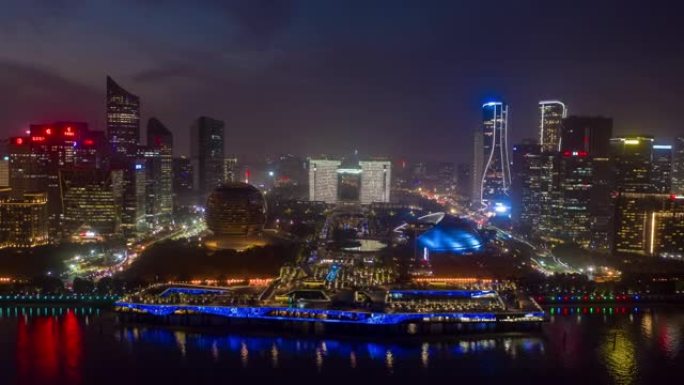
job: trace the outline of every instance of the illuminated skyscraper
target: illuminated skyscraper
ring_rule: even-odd
[[[22,198],[6,198],[0,199],[0,245],[4,247],[27,248],[44,245],[48,243],[49,239],[48,234],[48,221],[47,194],[43,192],[38,193],[25,193]]]
[[[341,202],[368,204],[379,202],[385,203],[390,201],[391,176],[391,162],[386,160],[358,160],[355,155],[344,160],[330,159],[309,159],[309,201],[321,201],[331,204]]]
[[[25,192],[46,191],[47,180],[46,167],[47,160],[45,155],[32,152],[30,141],[30,137],[11,137],[8,146],[9,158],[9,173],[11,192],[12,197],[16,199],[22,199]]]
[[[540,150],[540,145],[535,141],[527,140],[522,143],[513,146],[512,184],[511,191],[511,214],[516,227],[521,234],[529,235],[533,229],[538,228],[542,210],[542,199],[541,199],[544,158]]]
[[[657,255],[674,254],[681,257],[684,253],[684,196],[671,194],[645,193],[621,192],[616,199],[616,231],[614,245],[614,251],[620,253],[634,253],[646,255]]]
[[[231,155],[224,158],[224,182],[238,182],[240,178],[238,174],[239,174],[238,169],[238,160],[235,155]]]
[[[148,121],[147,130],[147,148],[154,154],[147,163],[147,172],[146,181],[151,190],[148,194],[154,195],[154,202],[150,202],[147,206],[148,214],[152,215],[162,223],[171,222],[173,211],[173,135],[157,118],[152,118]]]
[[[88,169],[108,170],[109,168],[110,149],[108,140],[104,131],[94,131],[88,130],[80,135],[80,140],[75,149],[75,158],[74,162],[76,166]]]
[[[656,193],[670,193],[672,190],[672,175],[673,157],[672,146],[668,145],[654,144],[652,158],[651,179]]]
[[[9,171],[10,159],[9,155],[3,155],[0,159],[0,189],[10,186],[10,180]]]
[[[590,244],[592,232],[592,216],[591,207],[594,177],[594,169],[592,159],[585,154],[574,152],[570,154],[563,153],[559,160],[559,198],[561,203],[559,212],[560,222],[560,230],[557,234],[558,238],[579,244],[586,248]]]
[[[275,183],[278,185],[287,184],[305,186],[307,182],[307,174],[306,161],[303,159],[297,156],[289,154],[284,154],[279,157],[279,159],[273,164],[274,170]]]
[[[88,133],[88,124],[79,122],[56,122],[49,124],[31,124],[30,129],[30,144],[33,155],[32,160],[38,160],[38,164],[32,166],[38,173],[34,175],[43,180],[42,184],[35,184],[33,192],[47,192],[47,199],[49,226],[49,235],[56,239],[62,236],[62,229],[60,219],[63,213],[59,175],[60,170],[76,166],[77,154],[77,149],[81,147],[84,136]]]
[[[138,96],[131,94],[116,83],[109,75],[107,78],[107,113],[106,115],[107,133],[113,152],[113,156],[120,159],[134,157],[137,155],[137,148],[140,138],[140,101]]]
[[[187,194],[193,190],[193,171],[190,159],[184,156],[173,159],[173,179],[174,177],[173,185],[174,195],[183,194]]]
[[[684,194],[684,136],[680,136],[675,138],[673,149],[672,183],[672,191],[677,194]]]
[[[359,161],[359,165],[361,169],[361,177],[360,200],[361,204],[370,204],[376,202],[390,202],[391,161],[369,160],[367,161]]]
[[[612,129],[613,123],[611,118],[599,117],[570,116],[562,120],[561,141],[560,152],[586,152],[589,157],[608,157],[610,150],[610,139],[612,136]]]
[[[556,207],[571,220],[567,223],[563,215],[558,215],[559,220],[558,233],[559,237],[569,234],[587,234],[581,230],[580,223],[589,223],[591,238],[588,245],[593,249],[607,251],[611,243],[610,237],[613,232],[612,218],[614,210],[612,205],[611,192],[614,187],[614,173],[609,159],[610,151],[610,139],[612,135],[612,119],[603,117],[570,116],[562,120],[562,127],[559,163],[559,182],[566,182],[566,189],[560,188],[559,203]],[[571,190],[574,181],[581,181],[583,173],[591,172],[591,178],[585,180],[590,186],[578,185],[579,190],[575,192]],[[573,210],[579,209],[583,210],[588,208],[590,220],[585,222],[585,211],[577,216],[577,222],[573,218]],[[580,195],[586,192],[585,188],[589,188],[588,207],[582,203]],[[566,226],[574,227],[578,232],[566,231]],[[578,241],[586,245],[586,239],[575,239]],[[564,202],[563,194],[571,199]],[[578,201],[570,197],[577,195]],[[578,166],[578,171],[572,168]]]
[[[611,159],[615,172],[615,186],[618,191],[624,192],[653,193],[657,191],[652,179],[653,169],[653,137],[645,136],[629,136],[625,137],[612,138],[610,141],[611,151]]]
[[[483,105],[483,117],[482,136],[476,134],[475,139],[476,145],[482,144],[480,148],[475,148],[474,155],[474,168],[477,181],[477,190],[479,190],[479,197],[475,197],[483,204],[487,204],[497,200],[506,199],[511,184],[510,163],[508,152],[508,117],[509,109],[506,104],[499,102],[490,102]]]
[[[132,163],[127,168],[112,168],[112,184],[114,185],[115,195],[119,200],[118,204],[122,206],[122,213],[121,228],[125,236],[129,240],[134,239],[138,234],[138,232],[143,230],[147,227],[146,208],[148,187],[146,181],[146,165],[147,161],[144,156],[144,148],[136,158],[130,158]]]
[[[328,203],[336,203],[338,196],[338,178],[337,171],[342,162],[340,160],[326,159],[309,159],[309,201],[322,201]]]
[[[565,104],[560,101],[555,100],[539,101],[540,115],[540,142],[543,152],[552,152],[560,150],[562,119],[566,118],[567,114],[567,110]]]
[[[73,168],[74,169],[60,171],[60,176],[62,196],[64,234],[72,240],[82,241],[96,238],[103,239],[118,235],[121,218],[121,207],[115,196],[110,173],[101,170]]]
[[[191,127],[191,155],[193,166],[195,181],[194,185],[196,190],[203,194],[211,192],[216,187],[224,183],[225,174],[224,165],[224,122],[207,117],[199,117]]]

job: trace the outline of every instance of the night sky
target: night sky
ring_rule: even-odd
[[[523,1],[346,1],[110,0],[3,0],[0,13],[0,135],[17,135],[31,123],[70,120],[87,120],[95,129],[104,129],[105,76],[109,74],[124,87],[142,98],[143,118],[157,117],[174,131],[178,155],[189,152],[188,128],[195,116],[206,115],[226,120],[227,152],[249,159],[282,153],[309,155],[324,153],[343,154],[358,149],[362,155],[380,155],[398,158],[461,161],[470,159],[472,130],[478,127],[481,103],[497,98],[510,103],[511,142],[537,135],[537,101],[551,98],[566,101],[571,113],[612,116],[616,133],[651,133],[669,144],[673,135],[684,134],[684,12],[679,2],[615,0]]]

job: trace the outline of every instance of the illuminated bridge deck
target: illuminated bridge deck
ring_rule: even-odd
[[[177,305],[147,304],[124,302],[116,302],[116,308],[117,312],[147,315],[162,317],[192,315],[203,315],[223,317],[230,319],[311,322],[342,324],[373,325],[396,325],[412,323],[538,323],[546,320],[544,311],[524,312],[456,312],[424,313],[386,313],[349,310],[294,308],[290,307],[263,307],[195,305]]]

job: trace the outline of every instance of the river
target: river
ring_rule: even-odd
[[[557,308],[541,332],[534,333],[425,338],[408,340],[373,340],[369,336],[345,337],[294,335],[282,336],[210,329],[171,329],[146,325],[121,325],[111,311],[87,307],[65,308],[41,308],[2,307],[0,314],[0,384],[202,384],[261,383],[302,384],[314,381],[354,383],[366,383],[379,380],[397,383],[438,382],[454,384],[466,382],[508,384],[625,384],[684,383],[684,308],[637,308],[631,307]]]

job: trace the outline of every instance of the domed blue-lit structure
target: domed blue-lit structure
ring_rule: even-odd
[[[483,248],[485,242],[478,232],[473,223],[467,220],[442,213],[435,213],[420,218],[414,223],[402,225],[397,230],[403,232],[407,231],[412,228],[417,234],[416,246],[421,249],[426,249],[431,253],[468,254],[480,252]]]

